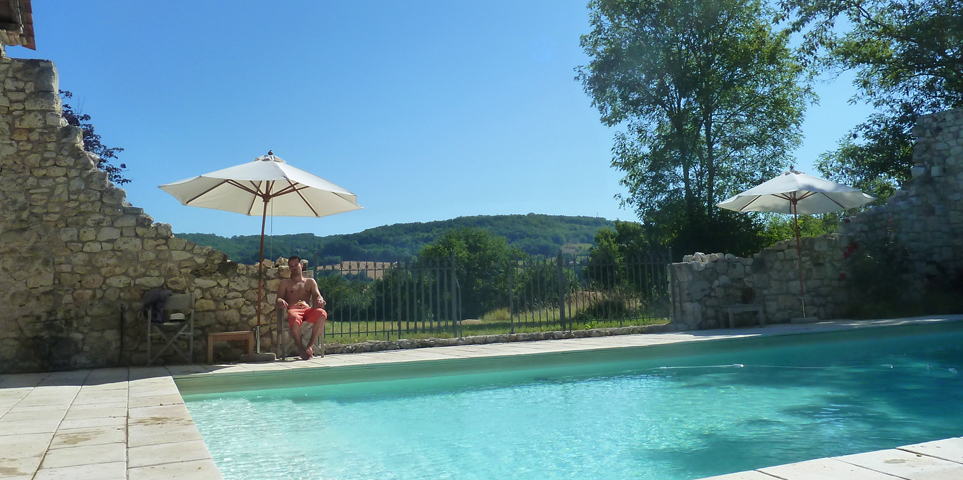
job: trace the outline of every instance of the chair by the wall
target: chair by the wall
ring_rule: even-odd
[[[150,365],[165,353],[172,350],[178,354],[188,363],[193,363],[194,317],[194,300],[192,292],[184,294],[173,294],[165,301],[164,310],[169,313],[168,319],[162,323],[155,323],[152,318],[154,314],[153,310],[148,310],[147,319],[147,365]],[[152,354],[152,348],[155,338],[160,338],[163,345],[156,354]],[[177,343],[177,339],[187,338],[188,352],[184,352]]]
[[[289,331],[287,319],[287,308],[277,308],[276,343],[276,354],[279,359],[286,360],[287,354],[294,345],[293,337]],[[323,328],[317,340],[315,351],[316,357],[324,357],[324,330]],[[310,340],[311,330],[303,328],[306,325],[313,329],[314,324],[306,322],[302,323],[302,340],[305,339],[305,332]]]

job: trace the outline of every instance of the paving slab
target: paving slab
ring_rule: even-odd
[[[5,478],[9,476],[30,475],[37,470],[47,450],[53,436],[52,434],[27,434],[23,435],[0,435],[0,478]]]
[[[98,445],[78,446],[56,449],[49,451],[44,458],[41,468],[58,468],[74,466],[122,462],[126,462],[126,455],[127,447],[125,442],[117,442]]]
[[[191,461],[165,464],[143,467],[131,468],[128,470],[129,476],[129,480],[164,480],[186,478],[197,480],[221,480],[222,477],[212,459]]]
[[[758,469],[758,471],[783,480],[900,480],[894,476],[830,458],[824,458],[815,460]]]
[[[110,385],[108,386],[121,385],[126,389],[126,383],[129,378],[129,369],[125,367],[123,368],[108,368],[93,370],[89,376],[84,380],[84,386]]]
[[[13,375],[4,380],[2,384],[0,384],[0,388],[7,389],[22,387],[35,387],[45,378],[51,374],[45,373],[37,373],[35,374],[23,374]]]
[[[103,427],[122,427],[126,426],[127,422],[126,416],[96,416],[98,417],[62,420],[59,428],[66,429],[77,429]]]
[[[963,469],[963,464],[942,459],[895,449],[836,457],[838,460],[872,470],[889,474],[898,477],[913,480],[939,480],[949,478],[955,473],[960,474]]]
[[[211,456],[203,440],[193,440],[184,442],[168,443],[128,448],[129,468],[151,466],[166,463],[172,463],[172,459],[179,461],[210,460]]]
[[[50,449],[65,448],[76,446],[97,445],[112,443],[123,442],[127,440],[127,432],[125,427],[114,426],[112,427],[94,427],[70,429],[61,429],[56,432],[51,443]]]
[[[86,404],[73,404],[66,413],[64,420],[72,420],[92,418],[115,417],[121,417],[126,418],[128,409],[128,405],[125,400],[124,402],[106,402]]]
[[[954,438],[915,444],[899,447],[900,450],[926,455],[956,462],[963,463],[963,438],[958,437]]]
[[[74,370],[76,371],[57,372],[51,373],[41,381],[38,385],[47,387],[52,386],[78,386],[82,385],[84,381],[90,374],[92,370]]]
[[[776,477],[757,471],[746,471],[744,472],[740,472],[718,476],[708,477],[701,480],[781,480]]]
[[[126,478],[126,462],[115,462],[113,463],[104,463],[85,465],[80,465],[56,468],[43,468],[37,471],[34,480],[122,480]]]
[[[192,423],[189,425],[173,425],[169,424],[159,425],[141,425],[133,424],[128,427],[128,447],[135,447],[155,445],[166,443],[176,443],[203,439],[195,425]]]
[[[57,431],[61,421],[61,417],[50,418],[35,420],[27,420],[7,421],[0,417],[0,436],[9,435],[19,435],[39,433],[53,433]]]
[[[129,400],[129,408],[137,408],[153,406],[157,406],[175,404],[183,404],[183,397],[178,393],[169,393],[171,394],[136,396],[131,396]]]

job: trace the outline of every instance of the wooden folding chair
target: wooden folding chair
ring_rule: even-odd
[[[169,313],[167,321],[157,324],[153,320],[153,309],[149,309],[146,320],[148,333],[147,346],[147,365],[150,365],[166,352],[173,350],[189,363],[193,363],[194,317],[194,299],[192,293],[172,295],[166,300],[164,310]],[[152,355],[152,342],[159,337],[164,344],[156,354]],[[188,352],[184,352],[176,342],[183,337],[188,341]]]

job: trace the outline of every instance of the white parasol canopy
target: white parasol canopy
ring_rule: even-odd
[[[792,167],[781,175],[717,204],[718,207],[740,212],[751,211],[797,214],[818,214],[859,207],[876,199],[855,188],[843,185],[796,171]]]
[[[272,215],[302,217],[321,217],[363,208],[356,204],[356,195],[345,189],[313,174],[289,165],[279,157],[270,153],[247,163],[164,185],[159,187],[175,197],[184,205],[241,213],[249,216],[258,215],[264,216],[266,207],[273,209]]]
[[[801,264],[801,251],[798,222],[798,214],[818,214],[859,207],[876,199],[858,189],[802,173],[792,167],[779,176],[719,203],[718,207],[739,212],[753,211],[794,214],[797,245],[797,259],[803,316],[806,316]]]
[[[266,215],[300,217],[321,217],[361,209],[357,203],[355,194],[320,177],[289,165],[270,151],[268,155],[257,157],[254,161],[164,185],[158,187],[177,198],[184,205],[241,213],[249,216],[262,215],[262,222],[259,261],[258,301],[257,312],[258,337],[261,323],[261,297],[262,285],[260,271],[263,266],[264,234]],[[258,338],[258,350],[260,352],[260,342]]]

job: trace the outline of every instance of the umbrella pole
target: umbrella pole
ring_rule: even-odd
[[[260,332],[262,308],[262,292],[263,270],[264,240],[264,233],[266,221],[267,200],[265,200],[262,216],[262,225],[260,243],[259,255],[258,290],[257,317],[257,326],[255,327],[256,345],[256,353],[261,354],[261,349]]]
[[[797,246],[797,262],[801,297],[800,297],[802,305],[803,317],[806,317],[805,299],[805,295],[803,283],[801,260],[801,251],[799,231],[797,207],[795,203],[792,203],[793,208]]]

